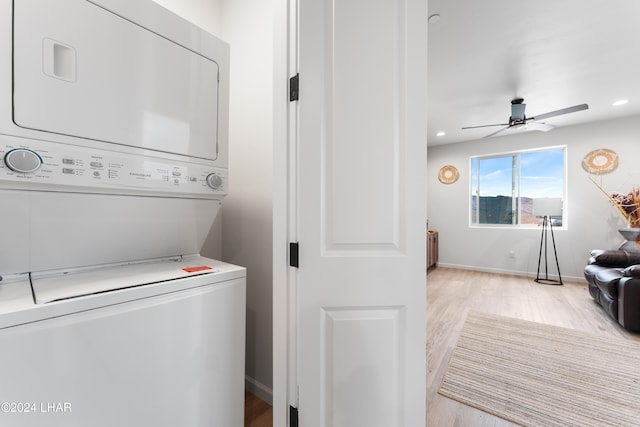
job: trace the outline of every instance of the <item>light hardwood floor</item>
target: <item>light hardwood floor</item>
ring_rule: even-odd
[[[464,427],[506,427],[514,424],[442,396],[437,393],[459,333],[469,309],[581,330],[598,335],[622,337],[640,342],[640,335],[627,332],[608,316],[593,300],[589,294],[586,282],[567,282],[562,286],[538,284],[530,278],[437,267],[429,271],[427,277],[427,427],[459,426]],[[245,398],[245,427],[272,427],[272,407],[247,391]]]
[[[273,416],[272,407],[267,403],[263,401],[253,394],[245,390],[245,420],[244,427],[273,427],[273,422],[272,420]]]
[[[469,427],[484,426],[514,426],[514,424],[442,396],[437,393],[453,349],[467,313],[470,309],[478,311],[522,319],[585,331],[600,335],[623,337],[640,342],[640,335],[629,333],[612,320],[589,295],[586,282],[570,282],[560,286],[538,284],[530,278],[436,267],[427,273],[427,427],[459,426]]]

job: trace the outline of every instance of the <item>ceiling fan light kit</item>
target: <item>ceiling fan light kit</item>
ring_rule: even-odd
[[[523,131],[532,130],[549,131],[555,127],[548,124],[538,122],[538,121],[561,115],[567,114],[588,109],[588,104],[581,104],[553,111],[532,117],[526,117],[525,112],[526,105],[523,98],[516,98],[511,101],[511,114],[507,123],[493,124],[464,127],[461,129],[468,129],[488,127],[499,126],[503,126],[503,128],[484,137],[485,138],[497,135],[509,129],[513,130],[517,129]]]

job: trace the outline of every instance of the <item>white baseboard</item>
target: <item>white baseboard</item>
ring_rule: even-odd
[[[273,405],[273,390],[265,385],[254,379],[246,375],[245,376],[245,388],[253,394],[270,405]]]
[[[447,268],[478,271],[491,273],[520,276],[529,277],[533,279],[537,276],[535,272],[528,272],[509,270],[504,269],[490,268],[478,266],[473,266],[454,264],[440,263],[440,261],[436,266]],[[563,281],[581,282],[585,282],[585,278],[583,277],[568,276],[562,275]],[[549,274],[549,278],[554,280],[558,279],[558,276],[553,274]]]

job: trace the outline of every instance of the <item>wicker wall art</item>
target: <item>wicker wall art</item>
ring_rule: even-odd
[[[582,166],[585,171],[591,174],[600,175],[607,174],[615,170],[618,166],[618,156],[616,152],[612,150],[603,148],[604,149],[597,149],[590,152],[585,156],[582,162]]]
[[[441,168],[439,172],[438,177],[439,181],[445,184],[451,184],[457,181],[459,177],[459,173],[456,167],[450,165],[446,165]]]

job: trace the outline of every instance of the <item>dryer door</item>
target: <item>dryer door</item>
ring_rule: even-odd
[[[84,0],[22,0],[14,2],[14,67],[13,120],[19,127],[212,160],[217,158],[219,87],[219,61],[226,61],[228,46],[209,34],[174,16],[169,22],[178,27],[188,43],[179,44],[157,31],[154,19],[170,12],[160,8],[149,19],[149,23],[137,23]],[[199,51],[194,47],[213,45],[227,48],[221,59]]]

